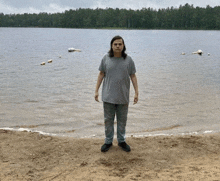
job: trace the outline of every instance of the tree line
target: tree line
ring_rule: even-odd
[[[143,8],[139,10],[125,9],[114,8],[99,9],[101,8],[93,9],[84,9],[80,8],[75,10],[70,9],[62,13],[53,13],[55,14],[48,13],[30,14],[26,13],[22,14],[0,14],[0,27],[46,27],[69,28],[115,28],[138,29],[189,29],[220,30],[220,6],[210,7],[208,4],[205,8],[199,7],[195,7],[188,4],[178,6],[179,8],[170,7],[156,10],[151,8]]]

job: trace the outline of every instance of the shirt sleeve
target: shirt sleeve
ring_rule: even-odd
[[[131,57],[130,65],[130,69],[129,74],[131,75],[136,73],[136,69],[134,61],[133,61]]]
[[[105,72],[105,55],[102,59],[101,63],[99,67],[99,71]]]

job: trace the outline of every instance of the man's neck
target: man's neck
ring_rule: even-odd
[[[120,58],[121,56],[122,58],[122,54],[120,53],[114,53],[114,57]]]

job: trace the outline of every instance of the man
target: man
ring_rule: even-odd
[[[105,132],[105,144],[101,147],[101,151],[104,152],[108,151],[112,145],[114,134],[114,119],[116,114],[117,120],[117,138],[118,144],[123,150],[128,152],[131,150],[129,145],[125,141],[125,130],[127,119],[129,99],[130,81],[132,81],[135,92],[134,101],[135,105],[138,101],[138,87],[136,75],[135,76],[136,70],[135,65],[131,57],[125,53],[126,48],[124,42],[123,38],[119,36],[115,36],[111,41],[110,45],[110,49],[108,53],[103,58],[100,65],[98,78],[96,86],[95,95],[95,100],[99,102],[98,95],[99,97],[99,87],[104,79],[102,90],[102,98],[104,110]]]

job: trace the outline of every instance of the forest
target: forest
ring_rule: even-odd
[[[99,9],[101,8],[93,9],[86,9],[80,8],[75,10],[71,9],[61,13],[47,13],[43,12],[38,14],[31,14],[27,13],[21,14],[6,14],[0,13],[0,27],[44,27],[67,28],[95,28],[99,29],[104,28],[137,29],[168,29],[201,30],[220,30],[220,6],[210,7],[208,4],[205,8],[201,7],[195,7],[188,4],[178,6],[179,8],[170,7],[156,10],[151,8],[143,8],[139,10],[125,9],[114,8]]]

